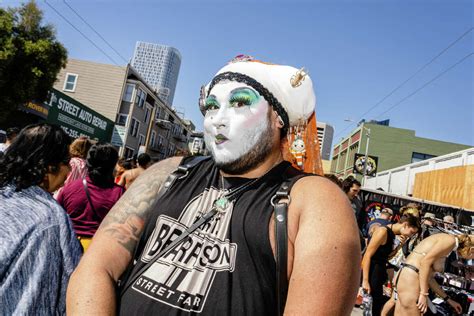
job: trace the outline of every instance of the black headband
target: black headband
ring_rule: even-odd
[[[281,118],[283,121],[284,125],[282,129],[282,135],[286,134],[286,132],[289,126],[289,120],[288,115],[286,111],[281,104],[273,94],[266,88],[256,80],[244,74],[233,72],[224,72],[214,77],[210,84],[206,97],[208,97],[210,92],[215,85],[221,81],[228,80],[244,83],[250,86],[256,90],[273,108]]]

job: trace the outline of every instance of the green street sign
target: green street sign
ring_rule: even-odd
[[[76,138],[83,136],[88,136],[89,138],[104,142],[110,142],[114,126],[114,122],[110,120],[74,99],[55,89],[51,89],[47,99],[44,104],[48,109],[47,122],[61,126],[71,137]]]

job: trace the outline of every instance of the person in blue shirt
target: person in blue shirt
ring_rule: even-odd
[[[24,128],[10,146],[7,152],[0,160],[0,298],[2,315],[65,315],[65,297],[67,284],[71,273],[78,263],[81,255],[81,249],[66,212],[62,208],[53,198],[51,194],[63,184],[69,171],[69,151],[70,137],[59,127],[46,124],[35,124]]]
[[[383,208],[380,213],[379,217],[374,220],[373,220],[366,224],[366,226],[364,230],[364,234],[367,238],[371,236],[377,227],[384,226],[390,224],[393,216],[393,210],[389,208]]]

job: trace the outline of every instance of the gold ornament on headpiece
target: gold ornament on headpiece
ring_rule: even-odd
[[[297,71],[295,75],[293,75],[290,81],[292,87],[295,88],[301,85],[302,81],[304,81],[307,74],[306,69],[305,71],[304,67]]]

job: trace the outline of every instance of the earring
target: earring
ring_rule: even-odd
[[[278,119],[279,125],[280,123],[283,128],[285,125],[283,120],[279,114]]]

